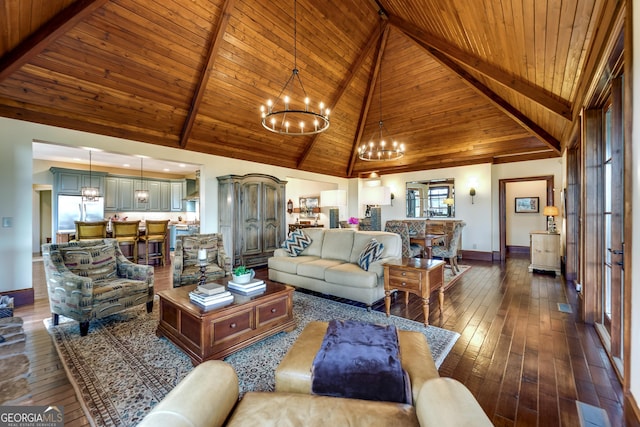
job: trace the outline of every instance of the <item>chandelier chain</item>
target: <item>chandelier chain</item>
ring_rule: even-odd
[[[383,63],[382,58],[384,54],[383,46],[385,46],[383,38],[385,38],[383,21],[384,11],[380,10],[379,15],[381,16],[380,23],[380,40],[379,63],[377,79],[379,86],[379,108],[378,137],[378,141],[374,142],[376,132],[374,131],[371,138],[367,144],[362,144],[358,149],[358,156],[360,160],[367,161],[388,161],[397,160],[404,156],[405,151],[404,144],[400,144],[391,138],[388,145],[384,138],[384,125],[382,109],[382,75]]]

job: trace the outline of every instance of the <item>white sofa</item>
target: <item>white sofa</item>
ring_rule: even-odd
[[[347,229],[306,228],[302,230],[312,239],[312,243],[297,256],[292,256],[284,249],[277,249],[268,261],[269,279],[302,288],[364,303],[369,306],[384,297],[384,271],[382,265],[391,260],[402,259],[402,244],[400,236],[394,233],[374,231],[356,231]],[[367,272],[358,265],[358,259],[362,251],[372,238],[385,245],[380,259],[372,263]]]

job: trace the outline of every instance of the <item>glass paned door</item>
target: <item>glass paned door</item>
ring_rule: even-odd
[[[624,181],[623,176],[624,164],[623,151],[622,100],[622,76],[613,81],[610,101],[604,109],[603,119],[603,137],[602,182],[603,186],[602,215],[602,278],[598,304],[599,310],[597,322],[606,349],[617,368],[620,375],[623,376],[623,315],[624,271],[623,263],[624,233],[623,213],[624,209]]]

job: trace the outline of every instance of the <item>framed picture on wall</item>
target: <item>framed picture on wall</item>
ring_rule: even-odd
[[[312,197],[300,197],[299,199],[300,213],[300,217],[313,218],[316,216],[316,213],[319,213],[319,196],[314,196]]]
[[[515,197],[515,213],[539,213],[539,197]]]

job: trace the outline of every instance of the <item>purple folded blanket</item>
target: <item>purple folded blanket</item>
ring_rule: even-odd
[[[322,344],[315,358],[312,367],[312,392],[319,395],[405,403],[411,403],[411,391],[408,376],[401,366],[397,331],[394,326],[386,326],[347,320],[331,320]]]

